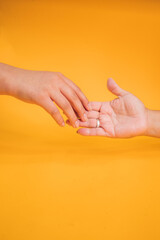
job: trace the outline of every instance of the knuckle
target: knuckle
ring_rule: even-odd
[[[51,83],[55,83],[55,81],[59,81],[60,80],[60,76],[56,73],[55,72],[51,72],[50,75],[50,79]]]
[[[45,102],[45,101],[47,97],[46,91],[43,91],[38,94],[34,94],[36,95],[32,96],[33,99],[31,100],[33,100],[37,103],[41,103]]]
[[[48,79],[55,79],[56,75],[55,72],[48,72]]]
[[[41,90],[39,94],[38,94],[41,99],[45,99],[46,97],[47,95],[48,97],[48,91],[45,87],[43,90],[42,88],[42,92]]]

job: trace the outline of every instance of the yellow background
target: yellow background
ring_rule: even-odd
[[[57,126],[50,116],[38,106],[27,104],[8,96],[0,96],[0,240],[52,240],[83,240],[111,240],[160,239],[160,144],[159,139],[141,137],[127,140],[90,137],[83,137],[76,134],[75,130],[67,126],[63,129]],[[0,0],[0,61],[25,69],[59,71],[76,83],[83,90],[90,100],[104,101],[113,99],[114,96],[109,93],[106,88],[106,81],[108,77],[114,78],[120,86],[138,96],[149,108],[160,109],[160,2],[156,1],[68,1],[34,0],[18,1]]]

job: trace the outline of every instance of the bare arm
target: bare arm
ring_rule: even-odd
[[[148,120],[148,124],[146,125],[148,125],[146,134],[147,136],[156,137],[160,137],[160,111],[158,111],[148,110],[147,116]]]
[[[9,70],[8,65],[0,63],[0,93],[1,95],[5,95],[9,94],[9,80],[8,82],[9,76]]]
[[[60,126],[65,126],[64,120],[57,107],[57,106],[61,108],[65,114],[70,120],[72,127],[78,127],[78,116],[82,121],[86,121],[86,110],[89,110],[88,101],[86,97],[80,89],[70,80],[62,74],[58,72],[40,71],[33,71],[17,68],[0,62],[0,94],[9,95],[17,98],[26,102],[36,104],[40,106],[46,110],[54,119]]]

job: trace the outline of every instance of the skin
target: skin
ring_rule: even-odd
[[[61,108],[73,127],[78,127],[79,125],[78,117],[83,121],[87,121],[86,110],[90,109],[88,104],[88,100],[81,90],[70,80],[61,73],[57,72],[38,71],[34,71],[26,70],[7,65],[7,64],[0,63],[0,95],[9,95],[19,99],[26,102],[39,105],[47,111],[60,126],[64,126],[65,124],[64,120],[57,107]]]
[[[104,136],[114,138],[128,138],[138,136],[144,136],[144,135],[156,137],[160,137],[160,111],[152,111],[146,108],[142,102],[138,98],[132,94],[122,89],[117,85],[113,79],[109,79],[107,83],[108,90],[118,97],[112,101],[106,102],[90,102],[91,109],[87,114],[88,120],[85,122],[79,121],[79,126],[82,127],[77,133],[84,136]],[[100,121],[100,125],[97,129],[97,118]],[[69,119],[66,123],[70,124]]]
[[[75,127],[82,127],[76,133],[86,136],[103,136],[115,138],[127,138],[137,136],[144,136],[160,137],[160,111],[155,111],[147,109],[141,101],[132,94],[122,89],[115,83],[113,79],[109,79],[107,85],[109,90],[118,97],[112,101],[106,102],[93,102],[89,103],[82,91],[70,80],[62,74],[58,72],[34,71],[26,70],[7,65],[7,64],[0,63],[0,95],[9,95],[26,102],[39,105],[47,111],[60,126],[65,126],[64,120],[57,107],[60,107],[68,118],[67,123]],[[97,129],[97,118],[100,122],[100,125]]]

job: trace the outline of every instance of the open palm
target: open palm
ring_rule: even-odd
[[[132,94],[122,89],[115,83],[113,79],[109,79],[107,84],[108,88],[111,92],[118,97],[112,101],[108,102],[90,102],[91,110],[87,112],[88,122],[79,122],[79,126],[82,127],[78,131],[79,134],[87,136],[95,136],[93,135],[101,136],[116,137],[123,138],[132,137],[145,134],[147,126],[147,111],[143,103],[136,97]],[[97,127],[97,118],[100,122],[100,127]]]

